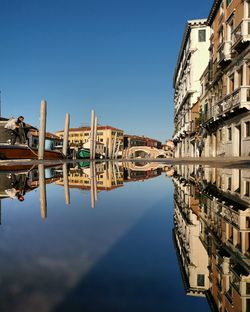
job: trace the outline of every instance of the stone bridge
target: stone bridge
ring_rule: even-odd
[[[152,159],[157,158],[170,158],[171,156],[168,151],[166,151],[152,147],[142,146],[133,146],[135,147],[131,147],[125,150],[124,157],[129,159],[141,159],[148,158]]]

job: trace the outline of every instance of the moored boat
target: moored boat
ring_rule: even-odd
[[[10,144],[11,139],[9,130],[4,128],[7,123],[8,119],[0,117],[0,160],[7,160],[16,159],[25,160],[29,159],[31,160],[38,159],[38,153],[39,133],[37,129],[31,126],[28,126],[29,131],[28,132],[28,137],[26,143],[22,144],[18,137],[14,145]],[[64,157],[61,151],[58,147],[62,145],[62,140],[58,137],[50,133],[46,133],[45,140],[45,146],[44,159],[49,160],[63,159]],[[57,149],[54,148],[57,147]]]

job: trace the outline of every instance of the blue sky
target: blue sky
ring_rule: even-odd
[[[53,131],[63,128],[65,113],[69,112],[71,116],[71,127],[89,123],[91,109],[95,109],[101,124],[108,124],[123,129],[126,133],[150,136],[163,141],[172,135],[173,123],[173,102],[172,77],[185,25],[188,19],[206,18],[213,1],[126,0],[11,0],[0,0],[0,33],[1,37],[0,52],[0,88],[2,92],[2,113],[4,117],[24,115],[27,122],[39,126],[39,117],[40,101],[45,98],[48,103],[47,131]]]

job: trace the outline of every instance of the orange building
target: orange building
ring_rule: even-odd
[[[203,115],[202,126],[208,130],[209,135],[206,139],[205,150],[205,156],[211,157],[224,156],[248,156],[250,152],[250,44],[250,3],[246,0],[215,0],[213,4],[207,20],[208,25],[211,27],[210,50],[210,60],[207,68],[201,79],[201,83],[203,91],[202,102]]]

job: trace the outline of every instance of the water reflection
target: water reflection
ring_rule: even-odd
[[[74,163],[65,163],[56,167],[46,167],[42,164],[28,168],[16,168],[10,171],[0,171],[0,200],[8,198],[11,199],[16,199],[24,202],[26,193],[39,188],[40,196],[40,203],[41,219],[47,219],[47,207],[46,184],[50,184],[54,183],[59,186],[63,186],[64,190],[65,204],[70,205],[70,188],[90,191],[91,201],[91,207],[95,208],[95,203],[98,199],[98,193],[102,191],[111,191],[123,187],[126,182],[144,181],[159,176],[164,172],[170,177],[175,173],[173,167],[158,163],[136,162],[119,163],[117,162],[99,162],[95,163],[85,162],[78,162]]]
[[[206,296],[211,307],[220,311],[250,311],[250,191],[249,187],[250,181],[250,169],[242,169],[212,168],[201,166],[188,166],[178,165],[173,179],[175,188],[174,193],[174,240],[183,280],[187,294],[194,296]]]
[[[0,172],[0,196],[3,213],[0,230],[0,265],[3,269],[0,273],[0,286],[3,291],[0,297],[0,311],[21,311],[24,305],[26,312],[31,311],[98,311],[103,308],[112,311],[208,311],[209,307],[215,311],[250,311],[250,169],[211,168],[207,166],[193,165],[185,165],[171,166],[159,163],[131,162],[124,163],[114,162],[82,162],[65,164],[55,167],[40,166]],[[172,177],[174,188],[170,179],[165,177]]]

